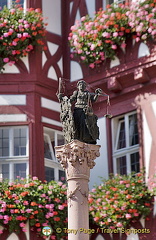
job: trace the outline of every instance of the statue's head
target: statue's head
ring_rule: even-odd
[[[87,85],[85,81],[83,80],[79,80],[81,81],[78,81],[77,85],[78,89],[80,85],[83,86],[84,90],[85,89]]]

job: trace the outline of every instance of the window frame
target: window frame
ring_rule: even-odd
[[[13,161],[0,162],[0,178],[3,179],[7,179],[5,178],[3,178],[2,165],[8,164],[9,166],[9,171],[8,169],[9,173],[8,171],[9,175],[9,178],[7,178],[9,181],[13,181],[17,178],[14,177],[15,168],[14,170],[15,164],[26,164],[26,173],[25,171],[26,179],[29,174],[29,163],[28,159],[17,160],[17,159]]]
[[[13,0],[6,0],[7,4],[3,6],[8,6],[6,7],[10,9],[12,5]],[[28,0],[23,0],[23,9],[26,9],[27,1]],[[1,1],[0,3],[0,8],[1,6]],[[2,8],[3,8],[3,7],[2,6]]]
[[[19,125],[15,126],[0,126],[0,129],[9,129],[9,156],[0,156],[0,179],[3,179],[2,165],[8,164],[9,166],[8,174],[9,176],[9,181],[11,181],[15,180],[14,175],[15,168],[15,164],[26,164],[26,173],[25,171],[26,178],[29,174],[29,126],[27,125]],[[26,129],[26,155],[14,155],[14,129],[21,129],[24,128]]]
[[[130,146],[130,143],[129,118],[132,115],[137,114],[136,111],[132,111],[134,112],[127,113],[123,115],[121,115],[117,117],[112,120],[112,136],[113,142],[112,140],[113,150],[113,168],[114,174],[120,173],[118,172],[117,159],[126,156],[126,162],[127,170],[127,174],[130,174],[131,172],[131,154],[133,154],[137,152],[139,152],[139,143],[134,145]],[[118,121],[123,121],[125,122],[125,136],[126,146],[122,148],[118,149],[117,150],[119,136],[120,132],[120,128],[121,122]],[[123,117],[123,120],[122,119]]]
[[[60,134],[63,138],[63,134],[62,131],[59,131],[51,128],[45,127],[43,128],[44,136],[45,137],[46,137],[48,141],[51,146],[49,146],[49,148],[52,152],[52,156],[54,157],[53,159],[49,159],[44,157],[44,165],[46,169],[46,167],[49,168],[53,168],[54,170],[54,179],[55,181],[59,181],[60,180],[59,177],[59,170],[64,171],[64,170],[59,162],[55,156],[55,150],[52,145],[51,142],[50,133],[51,131],[51,137],[53,133],[54,135],[54,146],[58,146],[59,136]],[[49,131],[49,135],[48,133]]]
[[[29,127],[26,125],[21,125],[16,126],[0,126],[0,129],[9,129],[9,155],[7,156],[0,156],[0,160],[3,159],[12,159],[25,158],[29,156]],[[14,150],[15,145],[14,144],[14,129],[23,129],[21,128],[26,128],[26,154],[24,155],[15,155]]]

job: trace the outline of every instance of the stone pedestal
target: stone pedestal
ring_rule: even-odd
[[[68,202],[68,229],[64,230],[68,232],[68,240],[89,240],[89,234],[91,233],[89,227],[89,222],[88,199],[88,183],[90,175],[90,171],[95,165],[94,159],[100,155],[99,150],[100,146],[98,145],[87,144],[74,139],[73,141],[65,145],[61,146],[55,147],[56,152],[56,156],[65,170],[68,184],[68,190],[67,194]]]

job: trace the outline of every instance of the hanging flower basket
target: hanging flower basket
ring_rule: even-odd
[[[40,9],[35,9],[31,8],[24,10],[21,6],[17,4],[18,0],[16,2],[9,10],[6,6],[0,12],[0,73],[5,69],[5,64],[7,63],[11,65],[18,61],[21,58],[28,55],[28,53],[34,50],[34,47],[38,45],[41,46],[41,50],[44,50],[45,48],[43,40],[46,32],[45,28],[46,24],[44,23],[42,14]]]
[[[108,229],[119,229],[128,227],[131,222],[137,221],[142,217],[146,218],[151,211],[152,207],[152,194],[149,190],[144,180],[144,175],[142,171],[141,173],[133,174],[127,176],[119,175],[114,176],[108,180],[104,181],[101,185],[93,189],[89,196],[89,204],[90,216],[93,222],[103,228]]]
[[[106,58],[114,59],[116,55],[118,47],[125,48],[126,46],[126,41],[128,38],[135,39],[136,42],[145,41],[150,38],[155,38],[156,34],[156,0],[151,0],[137,1],[137,0],[130,5],[126,4],[116,4],[108,5],[106,10],[101,9],[97,12],[93,18],[86,16],[82,17],[80,21],[77,21],[75,25],[71,27],[71,31],[69,35],[69,42],[74,54],[80,57],[81,61],[88,64],[92,68],[104,62]]]

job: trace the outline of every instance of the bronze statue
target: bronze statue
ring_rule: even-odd
[[[74,91],[72,95],[69,99],[67,96],[64,96],[60,93],[57,95],[59,100],[61,103],[61,116],[60,114],[61,121],[63,125],[63,130],[66,143],[67,143],[74,139],[90,144],[96,144],[96,140],[99,139],[99,129],[97,125],[97,116],[93,113],[92,104],[94,102],[97,100],[99,95],[101,95],[102,91],[101,89],[97,89],[96,88],[95,93],[91,93],[87,90],[86,89],[86,83],[84,80],[80,80],[79,82],[78,80],[77,86],[78,90]],[[73,111],[72,113],[71,107],[73,102],[75,102],[75,106]]]

